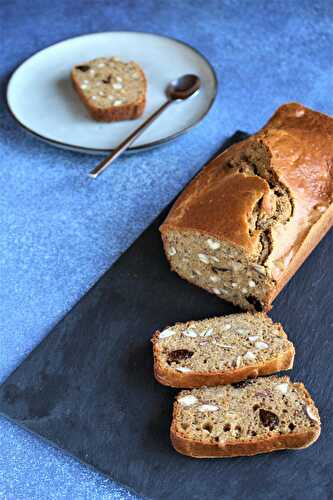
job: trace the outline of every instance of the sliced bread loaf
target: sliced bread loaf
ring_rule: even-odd
[[[154,369],[156,379],[161,383],[169,386],[187,388],[225,384],[292,368],[295,351],[293,345],[288,339],[281,325],[273,322],[268,316],[263,313],[252,314],[248,313],[243,313],[197,321],[177,324],[160,332],[156,332],[153,337]]]
[[[134,62],[124,62],[114,58],[98,58],[81,64],[74,67],[72,71],[72,81],[75,89],[94,120],[107,122],[139,118],[145,109],[147,83],[144,73],[138,64]]]
[[[318,411],[303,384],[291,382],[288,377],[270,376],[224,386],[187,390],[180,392],[174,405],[173,419],[171,427],[171,438],[174,448],[180,453],[197,458],[247,456],[284,449],[304,448],[316,441],[320,434],[320,420]]]
[[[256,311],[269,310],[273,300],[333,224],[333,183],[328,181],[332,162],[333,118],[314,111],[296,103],[290,103],[279,108],[264,128],[256,134],[238,144],[232,146],[203,169],[185,189],[173,206],[161,229],[165,251],[172,269],[187,280],[246,310]]]

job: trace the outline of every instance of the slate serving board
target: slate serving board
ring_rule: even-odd
[[[331,286],[333,241],[331,233],[325,238],[274,303],[272,318],[282,322],[296,346],[296,363],[292,374],[293,379],[303,380],[312,393],[320,409],[323,427],[322,436],[315,445],[304,451],[286,451],[249,458],[198,460],[184,457],[173,451],[169,441],[169,429],[173,398],[176,391],[156,384],[152,375],[152,360],[150,338],[155,329],[180,321],[236,312],[236,308],[187,283],[170,271],[163,253],[158,228],[167,213],[166,209],[0,387],[0,414],[49,441],[89,465],[145,497],[157,499],[239,499],[333,499],[332,472],[333,468],[332,377],[333,343],[332,339],[333,307]],[[233,141],[241,139],[245,135],[235,134]]]

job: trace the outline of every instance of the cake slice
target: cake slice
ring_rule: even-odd
[[[180,392],[174,405],[173,419],[171,427],[171,440],[175,449],[182,454],[200,458],[220,457],[247,456],[284,449],[305,448],[317,440],[320,434],[320,419],[318,411],[303,384],[290,382],[289,377],[270,376],[224,386],[187,390]]]
[[[156,331],[152,339],[154,359],[154,371],[156,379],[162,384],[174,387],[187,388],[225,384],[263,375],[271,374],[278,371],[292,368],[295,351],[293,345],[288,339],[280,323],[273,323],[271,319],[263,313],[243,313],[197,321],[192,321],[185,323],[179,323],[162,331]]]
[[[95,120],[108,122],[132,119],[140,117],[144,111],[146,100],[146,93],[147,85],[145,76],[143,71],[137,63],[133,62],[126,63],[114,57],[110,58],[98,58],[78,65],[73,68],[71,76],[74,87],[82,101],[91,115]]]

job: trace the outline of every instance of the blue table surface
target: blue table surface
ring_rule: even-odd
[[[115,1],[79,0],[74,2],[63,0],[10,1],[0,0],[1,77],[0,138],[1,185],[0,204],[0,381],[4,380],[50,330],[134,240],[236,128],[254,132],[265,122],[279,104],[295,100],[332,115],[333,3],[329,0],[275,1],[197,0],[127,0]],[[120,159],[117,165],[94,183],[86,175],[98,158],[55,149],[27,135],[11,118],[5,106],[5,89],[10,74],[19,63],[35,52],[57,41],[82,34],[109,30],[135,30],[161,33],[181,39],[199,49],[213,64],[219,79],[219,93],[213,109],[201,124],[185,136],[158,149]],[[1,418],[0,423],[0,499],[87,499],[136,498],[125,489],[85,467],[63,453]]]

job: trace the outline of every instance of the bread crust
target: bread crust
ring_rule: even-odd
[[[152,338],[154,362],[154,375],[157,381],[163,385],[178,388],[193,388],[205,386],[213,386],[229,384],[260,376],[272,374],[277,372],[291,369],[293,366],[295,351],[293,344],[291,342],[289,348],[278,356],[266,362],[224,371],[204,372],[197,372],[185,373],[177,372],[171,368],[166,368],[161,365],[159,353],[158,339],[160,332],[156,331]],[[282,326],[278,325],[282,331]]]
[[[205,386],[213,386],[229,384],[260,376],[272,374],[277,372],[292,369],[295,352],[293,346],[279,356],[264,363],[244,367],[227,371],[186,373],[179,373],[174,370],[164,369],[160,364],[157,358],[156,345],[154,345],[154,376],[158,382],[164,385],[176,388],[195,388]]]
[[[305,261],[307,258],[320,242],[332,227],[333,223],[333,203],[317,222],[312,227],[299,248],[295,256],[292,260],[284,273],[280,276],[271,292],[266,298],[266,311],[271,309],[271,304],[276,297]]]
[[[232,440],[221,443],[212,443],[189,439],[177,431],[176,426],[176,419],[177,413],[180,409],[177,401],[175,401],[173,411],[173,418],[170,430],[170,436],[172,444],[175,450],[181,454],[195,458],[222,458],[242,456],[252,456],[258,454],[271,452],[286,449],[298,449],[307,448],[319,438],[321,430],[320,421],[315,423],[313,427],[298,433],[291,432],[287,434],[280,434],[269,436],[267,438],[244,441],[240,441]],[[315,406],[313,401],[309,393],[301,382],[300,384],[295,384],[303,392],[307,405]]]
[[[254,142],[264,144],[270,155],[271,167],[279,180],[287,189],[293,202],[294,210],[289,222],[272,225],[273,248],[267,261],[267,266],[272,274],[273,282],[262,301],[264,311],[270,310],[272,302],[323,237],[333,225],[333,185],[332,181],[333,157],[333,118],[305,107],[297,103],[290,103],[280,107],[262,130],[248,139],[232,146],[207,165],[195,178],[177,199],[165,221],[160,228],[165,247],[169,230],[197,232],[218,240],[225,241],[239,248],[251,258],[257,245],[257,234],[249,234],[247,215],[251,213],[258,200],[267,193],[267,182],[259,176],[245,176],[229,174],[222,168],[236,155],[240,155]],[[243,196],[233,196],[237,192]]]
[[[91,104],[91,102],[82,90],[79,82],[75,75],[75,67],[71,73],[71,78],[74,89],[77,93],[93,119],[100,122],[111,122],[116,121],[131,120],[139,118],[143,114],[146,104],[147,80],[144,73],[141,68],[137,65],[137,72],[141,74],[142,80],[144,84],[144,93],[140,100],[135,103],[124,104],[119,106],[111,106],[108,108],[99,108]]]
[[[226,443],[222,446],[211,444],[204,444],[200,442],[187,439],[179,434],[171,427],[170,435],[171,441],[174,448],[179,453],[195,458],[222,458],[244,456],[251,456],[263,453],[267,453],[285,449],[300,449],[308,447],[317,440],[320,434],[320,430],[315,429],[300,433],[288,434],[275,436],[268,439],[235,443]]]

